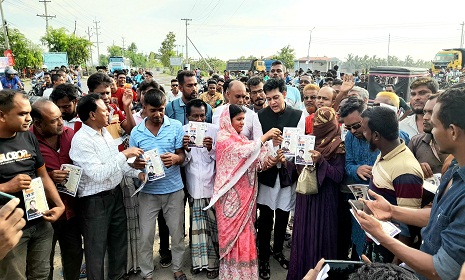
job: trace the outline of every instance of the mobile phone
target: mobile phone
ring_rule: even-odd
[[[354,209],[354,210],[358,210],[363,211],[368,214],[373,214],[372,212],[362,201],[349,199],[348,201]]]
[[[350,274],[354,273],[355,272],[361,267],[365,264],[361,261],[356,261],[334,260],[325,260],[325,265],[328,264],[330,268],[330,269],[327,274],[328,274],[328,278],[325,279],[336,280],[350,279],[349,278]]]
[[[15,196],[2,192],[0,192],[0,207],[8,203],[10,200],[15,198]]]

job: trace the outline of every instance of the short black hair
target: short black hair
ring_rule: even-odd
[[[333,80],[333,85],[342,85],[343,81],[341,79],[337,78]]]
[[[115,72],[114,70],[114,75],[116,78],[120,75],[126,75],[126,72],[123,70],[116,70]]]
[[[206,114],[207,110],[207,105],[203,100],[199,99],[191,99],[186,105],[186,115],[189,116],[190,116],[191,112],[191,108],[194,107],[199,108],[204,107],[205,111]]]
[[[9,89],[2,89],[4,90],[0,90],[0,110],[6,113],[10,111],[10,110],[14,108],[14,98],[17,94],[22,96],[24,99],[28,99],[26,95],[22,92]]]
[[[170,83],[177,82],[179,81],[176,79],[171,79]]]
[[[155,89],[151,89],[145,93],[144,98],[144,105],[149,105],[155,107],[160,107],[166,104],[166,97],[164,93],[159,89],[157,88],[153,88]]]
[[[138,87],[139,91],[143,91],[148,89],[150,87],[154,88],[159,89],[159,84],[153,79],[148,80],[150,81],[143,80]]]
[[[55,89],[54,88],[49,98],[51,100],[55,103],[57,103],[57,101],[66,97],[71,101],[78,99],[79,97],[78,91],[76,87],[72,84],[60,84],[62,85],[58,85]]]
[[[47,75],[51,76],[51,73],[49,72],[44,72],[43,76],[44,74],[44,76]]]
[[[286,82],[282,79],[276,78],[271,78],[266,81],[263,88],[265,93],[265,94],[275,89],[277,89],[282,93],[286,92],[287,90],[285,83]]]
[[[89,92],[93,92],[96,88],[102,84],[103,84],[107,87],[109,87],[112,83],[112,81],[110,77],[106,74],[101,72],[97,72],[88,77],[87,81],[87,85],[89,90]]]
[[[53,84],[59,80],[61,77],[62,79],[62,75],[61,75],[57,73],[58,74],[52,74],[51,77],[52,84]]]
[[[185,77],[195,77],[196,75],[194,71],[187,70],[183,70],[177,74],[177,79],[180,85],[184,85],[184,81]]]
[[[217,85],[217,81],[214,79],[210,79],[207,81],[207,85],[213,84]]]
[[[399,136],[399,126],[397,117],[395,112],[389,108],[378,106],[374,106],[376,107],[369,108],[364,111],[361,116],[368,119],[368,125],[369,129],[373,132],[377,132],[384,138],[389,141],[395,141]]]
[[[234,117],[235,117],[241,113],[246,113],[245,107],[233,104],[230,104],[229,107],[229,112],[231,121]]]
[[[448,89],[438,97],[437,103],[441,103],[440,109],[437,114],[439,119],[442,124],[444,128],[448,128],[452,124],[457,126],[464,130],[465,130],[465,117],[463,113],[463,108],[465,108],[465,87],[448,88]]]
[[[283,62],[279,60],[276,60],[272,62],[271,66],[282,65],[283,67],[283,72],[286,72],[286,67]]]
[[[256,86],[260,84],[261,83],[263,83],[263,78],[259,76],[254,76],[250,78],[247,82],[247,87]]]
[[[97,106],[96,101],[102,98],[99,96],[101,95],[92,93],[86,95],[79,99],[77,107],[77,112],[82,122],[86,122],[89,118],[90,116],[90,112],[96,112],[97,108]]]
[[[347,117],[347,116],[355,111],[357,111],[361,114],[364,110],[365,106],[364,101],[355,96],[350,96],[347,100],[345,104],[340,108],[340,118],[342,118]]]

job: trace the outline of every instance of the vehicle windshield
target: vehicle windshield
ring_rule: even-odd
[[[454,56],[453,54],[436,54],[435,58],[434,59],[435,62],[449,62],[453,60]]]

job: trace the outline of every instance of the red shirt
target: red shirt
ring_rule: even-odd
[[[124,111],[124,105],[123,107],[122,97],[125,91],[125,88],[120,87],[119,86],[114,94],[112,94],[112,97],[116,97],[118,101],[118,107],[122,110]],[[131,89],[133,93],[133,100],[136,101],[137,99],[137,95],[135,91]]]
[[[35,129],[33,125],[30,130],[36,137],[39,143],[39,148],[42,154],[45,164],[47,172],[54,170],[60,170],[61,164],[73,164],[72,160],[70,159],[69,154],[72,139],[74,135],[74,131],[69,128],[64,126],[62,135],[59,136],[59,150],[57,151],[49,145],[49,144]],[[76,215],[77,199],[69,195],[59,192],[60,197],[65,205],[65,214],[60,217],[60,220],[68,220]]]
[[[306,117],[305,122],[305,134],[313,134],[313,121],[315,113],[314,115],[314,113]]]

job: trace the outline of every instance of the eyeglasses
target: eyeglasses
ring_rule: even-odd
[[[313,95],[314,96],[304,96],[304,100],[308,100],[309,99],[313,100],[317,99],[317,96]]]
[[[262,89],[260,89],[256,91],[251,91],[250,94],[259,94],[264,93],[264,90]]]
[[[171,87],[177,87],[179,85],[177,84],[171,84]]]
[[[350,130],[354,129],[352,130],[356,130],[358,129],[362,126],[361,122],[356,123],[351,125],[345,125],[345,128],[350,131]]]
[[[319,100],[322,99],[327,101],[330,100],[328,97],[318,96],[315,98]]]

